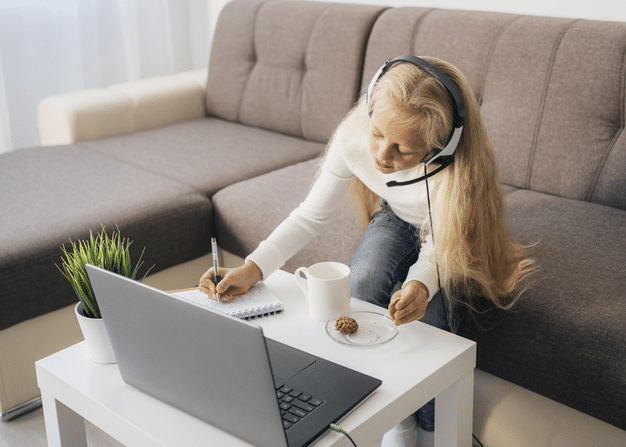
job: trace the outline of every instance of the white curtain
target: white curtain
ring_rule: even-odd
[[[0,0],[0,153],[39,144],[36,114],[37,104],[45,97],[53,94],[111,85],[115,83],[207,67],[210,44],[209,0]]]

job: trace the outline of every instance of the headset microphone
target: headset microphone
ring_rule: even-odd
[[[461,92],[455,83],[439,69],[426,61],[415,56],[400,56],[389,60],[382,65],[374,76],[368,87],[366,95],[366,103],[369,109],[371,95],[374,87],[380,78],[395,64],[401,62],[408,62],[426,71],[441,82],[452,98],[454,107],[453,129],[443,149],[431,149],[428,155],[420,161],[427,166],[434,162],[438,163],[440,166],[432,172],[413,180],[402,182],[391,181],[386,184],[388,187],[410,185],[426,179],[441,171],[454,162],[454,153],[458,145],[462,134],[466,112],[465,106]]]
[[[402,182],[394,181],[387,182],[386,186],[390,187],[399,186],[404,186],[420,182],[429,178],[440,172],[454,162],[453,157],[446,157],[445,160],[442,160],[439,167],[429,173],[415,179],[407,181]],[[425,164],[428,165],[428,163]]]

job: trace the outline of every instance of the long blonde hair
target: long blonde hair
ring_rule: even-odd
[[[528,257],[530,247],[523,246],[514,240],[508,225],[502,187],[497,171],[495,155],[480,114],[479,106],[469,85],[462,73],[453,66],[435,58],[423,58],[438,68],[458,86],[465,100],[466,116],[461,140],[455,152],[455,162],[437,175],[437,192],[432,203],[432,230],[428,218],[421,226],[422,238],[432,231],[441,285],[449,298],[459,293],[466,297],[484,296],[500,308],[509,308],[522,290],[521,283],[534,269],[534,261]],[[452,129],[453,104],[448,92],[438,80],[413,64],[394,65],[378,82],[372,93],[369,109],[395,107],[409,112],[403,115],[412,120],[429,147],[442,149]],[[376,209],[379,198],[356,178],[352,185],[352,192],[359,204],[362,217],[368,219]],[[362,100],[357,109],[366,107]]]

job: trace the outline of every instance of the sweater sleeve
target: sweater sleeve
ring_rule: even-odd
[[[305,246],[320,233],[340,205],[352,178],[352,174],[343,159],[339,137],[330,146],[319,176],[304,201],[262,242],[246,259],[254,262],[260,269],[265,279]]]

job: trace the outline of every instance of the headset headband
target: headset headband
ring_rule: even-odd
[[[397,57],[390,59],[381,66],[372,79],[368,87],[366,94],[366,103],[369,110],[372,92],[379,79],[395,64],[401,62],[408,62],[426,71],[432,76],[439,80],[446,89],[452,99],[454,111],[453,124],[453,129],[443,149],[431,150],[427,156],[421,161],[427,166],[436,161],[444,167],[448,166],[453,162],[454,153],[460,140],[463,128],[466,112],[465,106],[462,94],[456,84],[438,68],[424,60],[415,56],[406,55]],[[397,186],[415,183],[433,175],[444,168],[440,168],[430,174],[411,181],[403,182],[389,182],[386,186]]]

